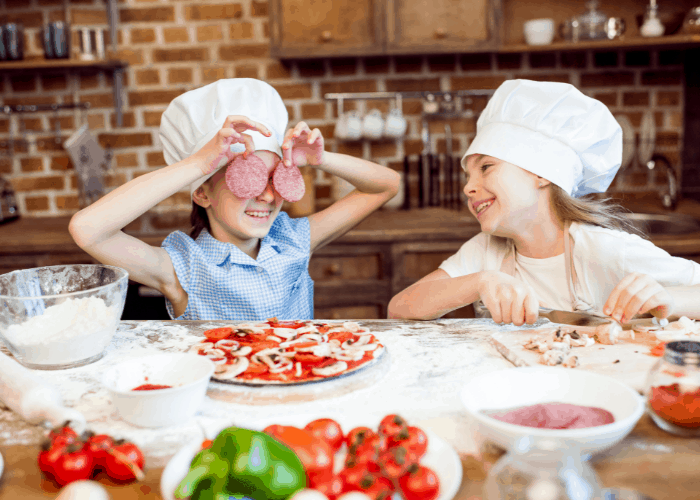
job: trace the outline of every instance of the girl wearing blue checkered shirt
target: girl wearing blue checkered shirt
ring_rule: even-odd
[[[313,319],[313,283],[308,272],[309,259],[313,252],[346,232],[398,193],[400,178],[393,170],[350,156],[325,151],[322,133],[302,122],[286,132],[287,109],[278,93],[266,83],[252,79],[228,79],[183,94],[174,100],[162,115],[160,137],[168,166],[135,178],[73,216],[68,229],[77,244],[100,262],[126,269],[131,279],[163,292],[170,317],[181,320],[211,320],[218,319],[258,321],[273,317],[280,319]],[[275,168],[310,166],[345,179],[357,188],[329,207],[308,217],[293,219],[280,210],[284,200],[272,184]],[[191,218],[193,227],[189,235],[177,230],[170,234],[159,248],[124,233],[121,229],[159,203],[188,186],[193,203]],[[226,185],[226,167],[239,155],[254,155],[265,163],[269,180],[262,193],[250,198],[238,198]]]

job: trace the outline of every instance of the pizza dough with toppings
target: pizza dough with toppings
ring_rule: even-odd
[[[266,322],[241,324],[204,331],[205,339],[192,346],[190,350],[211,359],[215,365],[214,380],[245,385],[291,385],[341,376],[368,366],[381,356],[385,348],[369,330],[353,322],[332,324],[315,321],[303,321],[279,322],[274,318]]]

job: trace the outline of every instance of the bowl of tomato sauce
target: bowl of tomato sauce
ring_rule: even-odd
[[[113,403],[122,419],[136,426],[154,428],[182,424],[194,416],[203,402],[210,379],[214,372],[214,364],[208,358],[191,353],[161,353],[132,358],[118,363],[107,369],[102,376],[102,385],[109,391]]]
[[[480,375],[471,379],[462,389],[461,400],[471,421],[474,439],[480,447],[487,441],[507,450],[511,449],[520,438],[525,436],[575,442],[586,455],[601,452],[613,446],[629,434],[646,410],[643,396],[627,385],[613,378],[587,371],[545,366],[510,368]]]

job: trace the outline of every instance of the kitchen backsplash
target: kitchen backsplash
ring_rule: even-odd
[[[161,114],[175,96],[221,78],[246,77],[265,79],[277,89],[288,106],[291,125],[302,119],[323,132],[328,150],[364,157],[401,171],[404,155],[421,152],[420,123],[421,103],[417,100],[404,100],[402,109],[410,123],[405,140],[343,142],[333,139],[337,110],[334,103],[323,100],[327,92],[349,92],[492,89],[508,78],[522,78],[568,82],[608,105],[613,113],[627,115],[638,137],[644,111],[651,110],[655,116],[657,152],[667,155],[680,177],[683,124],[683,51],[674,50],[627,50],[516,54],[464,54],[330,59],[284,63],[269,57],[268,5],[266,1],[203,3],[198,1],[154,2],[127,0],[118,3],[120,56],[129,62],[125,80],[123,127],[116,128],[110,72],[74,72],[2,74],[0,104],[88,102],[92,105],[86,119],[102,145],[114,149],[113,167],[106,176],[107,190],[165,165],[158,135]],[[12,120],[23,120],[29,147],[9,155],[7,150],[0,150],[0,175],[9,179],[16,190],[21,213],[26,216],[68,216],[79,209],[77,178],[67,154],[55,140],[55,119],[59,119],[63,141],[86,120],[81,111],[16,115]],[[26,39],[25,57],[42,56],[39,33],[44,22],[66,19],[62,2],[5,0],[6,8],[0,19],[23,20]],[[665,180],[659,172],[648,171],[634,162],[617,176],[610,191],[620,193],[656,191]],[[70,1],[68,9],[72,26],[108,27],[104,0]],[[476,118],[451,122],[455,153],[464,152],[475,132]],[[154,216],[190,211],[189,193],[185,189],[153,208]],[[316,206],[321,209],[332,202],[334,180],[320,172],[315,181]],[[377,107],[385,114],[393,104],[387,101],[347,101],[344,109],[358,108],[364,112]],[[0,143],[18,135],[19,125],[0,115]],[[444,123],[434,122],[430,131],[437,151],[445,151]],[[483,109],[486,100],[476,100],[477,109]]]

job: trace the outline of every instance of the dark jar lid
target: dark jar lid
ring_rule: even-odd
[[[674,341],[666,344],[663,358],[664,360],[677,365],[686,366],[700,366],[700,342],[696,341]]]

